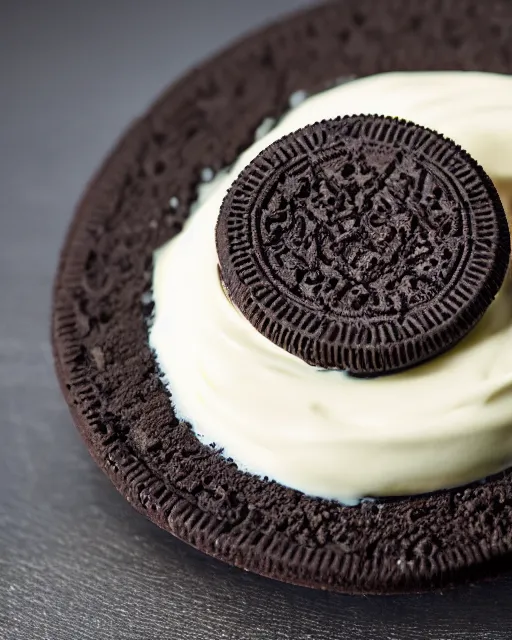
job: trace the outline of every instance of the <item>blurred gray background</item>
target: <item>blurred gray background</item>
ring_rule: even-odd
[[[79,640],[175,638],[181,640],[298,640],[358,638],[437,640],[481,638],[504,640],[512,637],[511,627],[500,614],[512,600],[512,584],[503,578],[490,585],[470,586],[450,593],[403,598],[350,598],[287,587],[219,564],[164,534],[129,507],[94,465],[75,430],[56,384],[48,340],[51,284],[65,230],[84,185],[124,127],[170,82],[192,65],[245,32],[287,12],[312,3],[305,0],[145,0],[0,0],[0,636],[0,640]]]

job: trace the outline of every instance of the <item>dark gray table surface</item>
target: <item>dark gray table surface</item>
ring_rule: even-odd
[[[64,233],[83,186],[123,128],[167,84],[193,64],[244,32],[288,11],[308,4],[307,0],[145,0],[0,0],[0,543],[0,640],[49,639],[95,639],[266,640],[367,639],[503,640],[512,638],[512,580],[504,578],[439,594],[388,598],[346,597],[288,587],[225,566],[202,555],[157,529],[129,507],[94,465],[75,430],[56,383],[48,339],[51,282]]]

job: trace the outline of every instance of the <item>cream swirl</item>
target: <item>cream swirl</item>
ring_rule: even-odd
[[[220,174],[204,194],[182,232],[156,253],[154,277],[155,319],[149,338],[172,391],[172,400],[179,415],[190,422],[204,443],[214,442],[244,470],[267,477],[312,495],[349,501],[365,496],[424,492],[470,481],[499,470],[512,459],[512,287],[508,280],[480,323],[456,348],[428,363],[405,372],[368,380],[354,379],[340,372],[317,370],[263,338],[226,298],[218,279],[214,229],[222,200],[236,176],[257,154],[275,140],[314,121],[349,114],[379,114],[400,117],[434,129],[455,140],[479,161],[501,190],[502,199],[508,205],[503,189],[512,179],[512,77],[474,72],[422,72],[385,74],[357,80],[312,97],[288,113],[275,128],[242,154],[230,171]]]

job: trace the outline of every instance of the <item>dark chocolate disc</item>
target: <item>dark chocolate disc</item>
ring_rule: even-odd
[[[254,133],[264,118],[279,119],[288,106],[289,96],[298,91],[313,93],[331,85],[337,78],[398,70],[452,69],[512,73],[512,6],[508,0],[441,0],[433,4],[407,1],[344,0],[314,7],[241,41],[174,84],[149,110],[130,127],[86,189],[63,246],[54,288],[52,339],[58,378],[75,422],[95,460],[131,505],[157,525],[203,552],[228,563],[288,583],[352,593],[416,592],[489,576],[512,569],[512,468],[483,482],[422,496],[364,502],[353,507],[311,496],[245,472],[197,438],[191,427],[177,416],[150,349],[143,315],[152,305],[141,305],[150,290],[152,253],[179,232],[188,217],[202,169],[230,167],[254,139]],[[89,509],[74,505],[73,517],[90,517]],[[248,585],[234,572],[231,578],[243,589]]]
[[[356,374],[373,375],[404,369],[443,353],[463,338],[482,316],[503,283],[509,261],[510,239],[505,213],[493,184],[479,165],[456,144],[433,131],[405,121],[375,116],[353,116],[317,123],[282,138],[263,151],[238,177],[223,202],[216,231],[221,276],[231,300],[258,330],[277,345],[314,366],[347,370]]]

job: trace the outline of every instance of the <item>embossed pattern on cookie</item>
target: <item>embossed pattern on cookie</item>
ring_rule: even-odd
[[[311,365],[345,370],[364,375],[387,373],[415,365],[450,349],[478,322],[502,284],[510,251],[509,233],[505,214],[496,191],[481,167],[454,143],[428,129],[391,118],[356,116],[317,123],[279,140],[260,154],[240,175],[223,202],[217,228],[217,245],[221,274],[231,300],[263,335]]]

